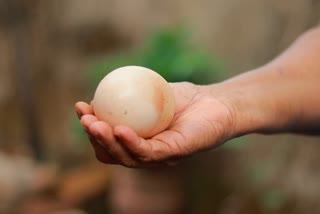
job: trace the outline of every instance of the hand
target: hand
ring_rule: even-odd
[[[161,165],[172,165],[178,160],[204,150],[208,150],[221,144],[232,137],[233,126],[233,114],[230,106],[215,97],[209,87],[196,85],[189,83],[171,83],[176,101],[175,115],[168,129],[154,136],[150,139],[144,139],[140,137],[131,129],[125,126],[120,126],[112,127],[105,122],[99,120],[95,117],[93,109],[89,104],[82,102],[76,103],[75,107],[82,124],[89,137],[95,151],[97,159],[103,163],[112,164],[119,164],[124,166],[137,168]]]

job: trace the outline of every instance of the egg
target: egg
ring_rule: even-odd
[[[144,67],[136,66],[125,66],[117,69],[107,74],[99,84],[95,92],[92,104],[95,114],[98,119],[106,122],[112,126],[123,125],[127,126],[134,130],[138,135],[144,138],[150,138],[164,130],[168,127],[174,115],[175,101],[171,87],[165,79],[153,70]]]

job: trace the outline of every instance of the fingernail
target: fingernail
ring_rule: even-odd
[[[102,140],[101,142],[99,139],[96,139],[96,142],[101,145],[103,146]]]
[[[117,135],[115,135],[115,137],[116,141],[120,141],[120,137]]]
[[[87,127],[85,126],[83,126],[84,131],[89,135],[92,136],[90,132],[89,134],[89,131]]]
[[[89,140],[92,141],[94,140],[94,137],[87,133]]]
[[[81,115],[76,109],[76,113],[79,119],[81,119]]]
[[[99,140],[100,139],[95,138],[96,143],[98,143],[103,149],[107,149],[105,143],[104,145],[103,141]]]

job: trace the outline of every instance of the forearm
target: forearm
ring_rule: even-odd
[[[231,111],[234,111],[234,133],[238,135],[255,132],[262,133],[291,132],[320,134],[320,28],[310,31],[301,36],[292,46],[281,55],[267,65],[252,71],[246,73],[211,87],[214,94],[230,104]]]

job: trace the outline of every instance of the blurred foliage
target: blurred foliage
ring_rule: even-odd
[[[89,68],[90,80],[91,78],[94,88],[106,74],[111,71],[122,66],[133,65],[143,66],[151,69],[157,72],[169,82],[187,81],[199,84],[207,84],[224,79],[223,78],[223,69],[222,62],[215,57],[199,48],[191,42],[191,33],[182,27],[171,29],[164,29],[151,34],[146,38],[145,43],[142,48],[122,54],[116,54],[111,56],[103,57],[94,61]]]
[[[236,150],[240,150],[246,146],[249,141],[247,136],[240,136],[242,137],[235,138],[230,140],[221,146],[221,148],[225,149]]]
[[[287,199],[287,196],[282,192],[278,190],[272,189],[268,190],[270,191],[263,192],[261,197],[260,199],[262,204],[265,208],[272,209],[277,209],[283,206],[285,203]]]

